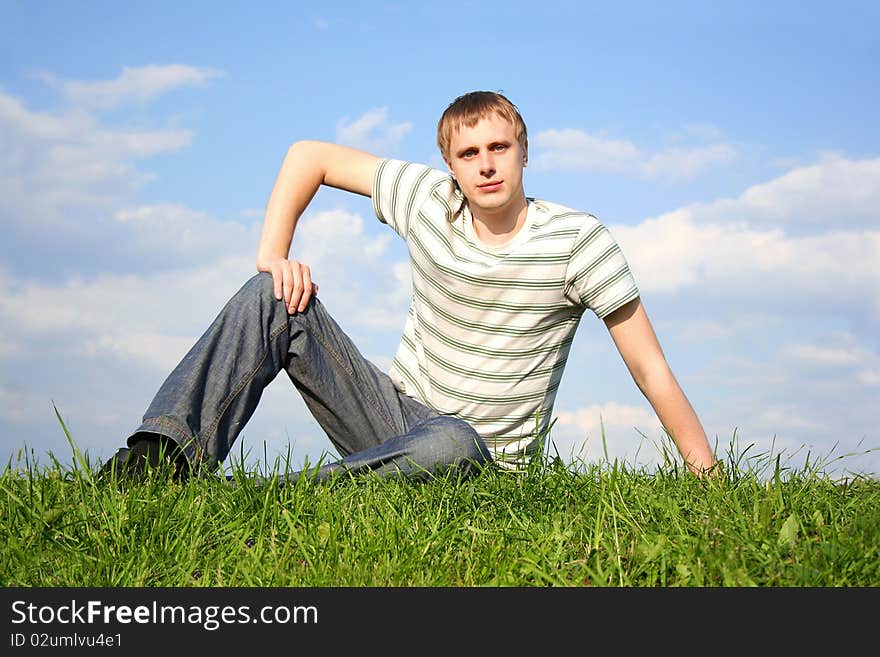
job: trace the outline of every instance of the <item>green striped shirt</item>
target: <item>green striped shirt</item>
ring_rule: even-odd
[[[511,240],[499,247],[482,243],[476,235],[466,201],[450,175],[430,167],[386,158],[377,167],[372,190],[373,207],[378,219],[390,226],[406,241],[411,263],[413,296],[400,344],[389,373],[398,389],[443,414],[453,415],[468,421],[477,430],[499,464],[520,468],[536,452],[538,436],[549,428],[554,401],[574,335],[584,310],[589,309],[601,319],[640,294],[625,258],[609,231],[592,215],[541,200],[530,199],[525,224]]]

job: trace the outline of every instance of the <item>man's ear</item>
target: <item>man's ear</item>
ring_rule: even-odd
[[[526,144],[527,145],[521,147],[522,151],[522,163],[523,167],[526,167],[528,163],[528,145]]]
[[[446,166],[450,174],[455,181],[455,174],[450,163],[448,159],[444,158],[443,158]]]

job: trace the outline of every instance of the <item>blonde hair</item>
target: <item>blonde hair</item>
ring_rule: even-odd
[[[444,111],[438,123],[437,130],[437,144],[445,161],[449,159],[449,149],[453,135],[463,126],[472,127],[476,125],[479,120],[488,116],[493,113],[513,124],[516,132],[516,137],[525,153],[528,145],[526,125],[515,105],[501,93],[486,91],[475,91],[458,96]]]

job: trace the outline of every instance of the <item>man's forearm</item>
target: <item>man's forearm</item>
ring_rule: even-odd
[[[257,258],[258,270],[275,260],[288,257],[296,223],[322,184],[342,190],[370,197],[372,189],[373,175],[379,158],[367,152],[342,145],[318,141],[301,141],[293,144],[288,150],[279,172],[268,203]]]
[[[715,465],[715,459],[704,430],[695,411],[669,369],[665,367],[638,385],[651,404],[662,424],[671,435],[688,468],[697,475]]]
[[[257,269],[263,271],[271,260],[288,257],[296,223],[324,181],[325,171],[319,157],[310,157],[316,149],[311,142],[297,142],[289,148],[279,171],[267,205],[257,256]]]

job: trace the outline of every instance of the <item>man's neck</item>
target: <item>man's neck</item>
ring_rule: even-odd
[[[503,208],[493,209],[478,208],[470,207],[475,234],[484,243],[492,245],[501,245],[512,239],[522,228],[526,221],[528,209],[528,202],[524,195],[514,205]]]

